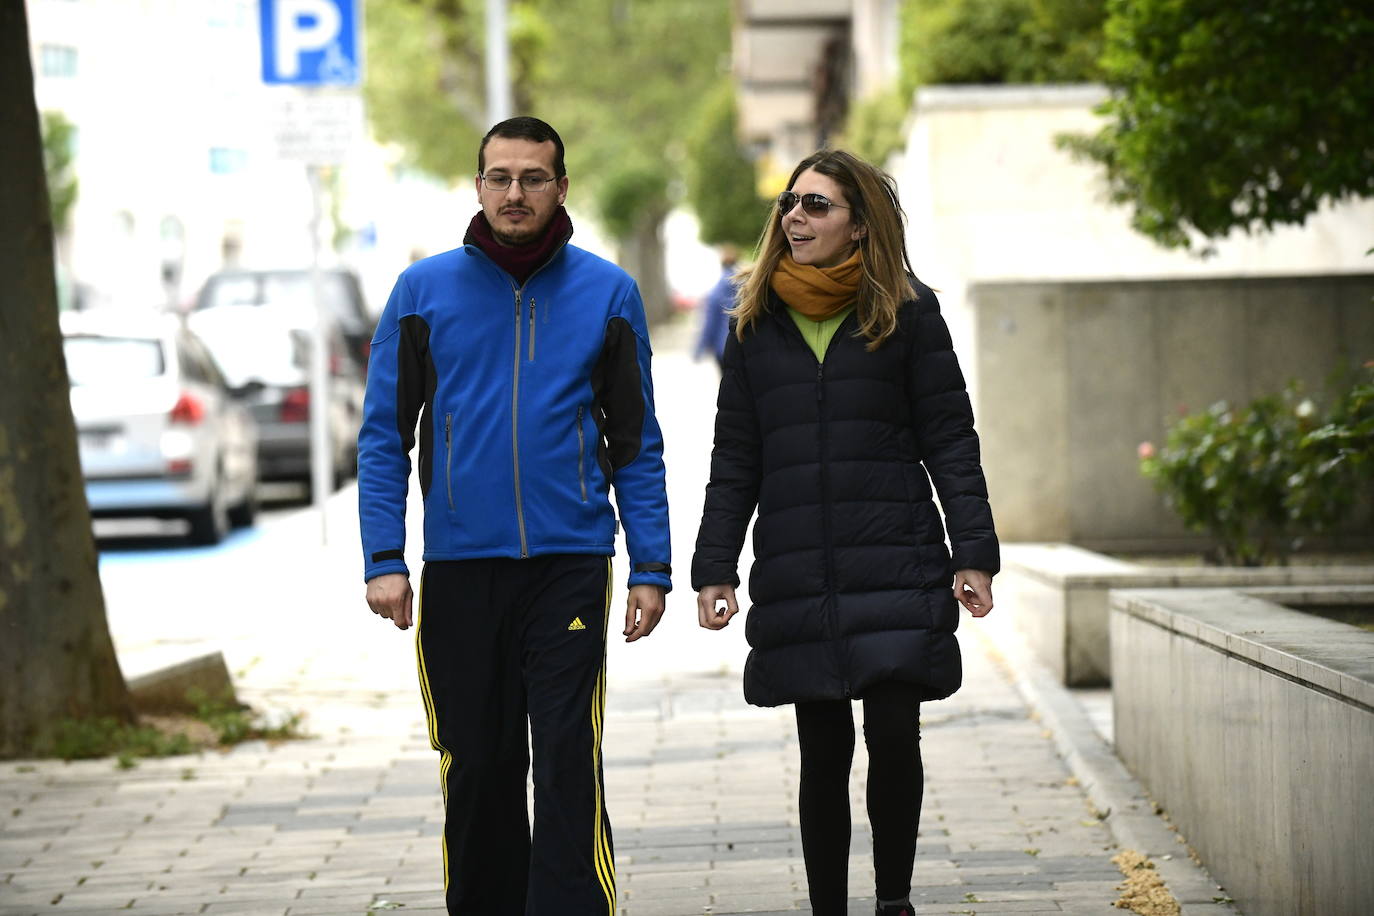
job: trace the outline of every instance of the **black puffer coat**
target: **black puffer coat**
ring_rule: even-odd
[[[916,299],[901,307],[898,332],[870,353],[852,312],[835,333],[820,364],[778,299],[740,342],[731,334],[725,352],[710,477],[692,568],[693,589],[715,584],[738,585],[737,564],[749,520],[757,507],[746,636],[751,647],[744,682],[746,700],[762,707],[809,700],[861,697],[870,684],[893,680],[917,684],[925,700],[950,696],[961,684],[961,663],[955,633],[960,615],[952,593],[952,571],[969,567],[996,574],[999,556],[968,395],[935,294],[918,282]],[[932,478],[946,516],[953,559],[930,488]]]

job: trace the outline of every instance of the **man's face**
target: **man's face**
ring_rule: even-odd
[[[568,180],[566,176],[549,182],[540,191],[532,192],[521,187],[520,179],[531,177],[553,179],[556,148],[552,141],[537,143],[529,140],[496,136],[490,138],[484,152],[485,176],[505,176],[512,179],[508,188],[500,191],[488,189],[479,175],[476,180],[476,188],[485,214],[499,244],[515,246],[531,243],[542,236],[567,194]]]

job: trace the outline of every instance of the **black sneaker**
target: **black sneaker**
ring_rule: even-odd
[[[909,901],[904,903],[892,905],[875,905],[875,916],[914,916],[914,909]]]

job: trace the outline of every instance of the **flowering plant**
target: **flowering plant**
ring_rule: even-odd
[[[1282,393],[1263,397],[1240,409],[1221,401],[1202,412],[1184,416],[1169,431],[1163,448],[1142,442],[1137,453],[1142,474],[1153,480],[1168,504],[1191,529],[1207,532],[1217,540],[1216,557],[1221,563],[1250,566],[1283,561],[1310,535],[1326,531],[1344,521],[1356,506],[1356,495],[1369,490],[1374,471],[1374,363],[1367,363],[1352,383],[1337,395],[1325,413],[1292,382]]]

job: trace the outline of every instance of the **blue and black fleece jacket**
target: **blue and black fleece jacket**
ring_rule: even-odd
[[[618,523],[608,495],[613,485],[630,559],[629,583],[670,587],[670,543],[662,438],[654,409],[647,324],[636,282],[617,266],[567,243],[521,286],[474,244],[412,263],[397,280],[372,342],[358,462],[359,504],[365,580],[387,573],[410,573],[404,559],[406,496],[418,421],[420,484],[424,501],[424,561],[560,554],[613,555]]]

